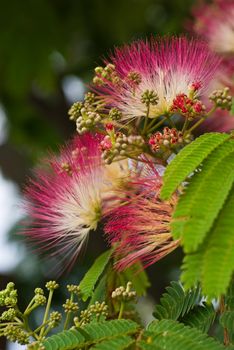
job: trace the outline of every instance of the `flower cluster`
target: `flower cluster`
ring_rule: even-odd
[[[196,33],[206,38],[211,48],[217,52],[223,54],[234,54],[234,32],[233,28],[234,12],[234,5],[232,0],[215,0],[209,4],[204,2],[194,8],[193,13],[196,20],[193,28]]]
[[[136,291],[132,290],[131,291],[132,283],[130,282],[128,282],[125,289],[124,285],[117,288],[113,291],[111,295],[112,299],[115,299],[126,302],[127,301],[134,300],[136,297]]]
[[[101,142],[100,144],[102,152],[102,158],[104,159],[105,163],[110,164],[114,160],[122,159],[128,157],[133,158],[138,156],[143,153],[144,139],[139,135],[133,135],[127,136],[120,132],[115,132],[114,125],[110,123],[106,125],[106,129],[108,133]]]
[[[227,103],[220,104],[214,99],[209,99],[211,86],[215,86],[222,73],[220,57],[209,49],[208,43],[193,39],[189,40],[185,37],[173,38],[152,39],[148,41],[138,41],[120,48],[115,49],[109,60],[104,60],[104,67],[96,67],[92,88],[93,92],[89,92],[85,95],[84,102],[76,102],[69,111],[70,119],[75,120],[79,134],[91,131],[101,132],[104,136],[100,143],[102,158],[106,164],[128,157],[137,160],[142,159],[142,155],[151,153],[151,135],[158,131],[162,127],[168,127],[176,130],[180,135],[178,139],[181,144],[186,143],[190,134],[203,122],[212,124],[211,114],[216,110],[221,108],[226,110],[230,109],[231,97],[226,95]],[[181,128],[181,120],[184,124]]]
[[[43,288],[35,288],[33,297],[26,308],[22,312],[18,304],[17,295],[18,293],[13,282],[8,283],[5,289],[0,291],[0,306],[8,309],[7,311],[3,311],[0,318],[0,336],[5,336],[9,341],[16,342],[22,345],[27,345],[27,349],[36,350],[43,350],[46,348],[43,344],[46,336],[56,327],[63,325],[63,328],[66,329],[71,326],[80,328],[93,321],[98,322],[106,319],[108,315],[108,307],[106,303],[97,301],[79,312],[79,302],[82,306],[80,288],[80,285],[67,285],[67,289],[70,294],[70,298],[67,299],[63,305],[64,313],[58,311],[54,311],[52,303],[53,299],[53,292],[60,286],[54,281],[50,281],[46,283],[45,288],[50,292],[47,297]],[[35,329],[30,327],[30,319],[32,312],[44,304],[44,315],[41,322],[41,325],[35,327]],[[44,298],[44,303],[38,303],[37,301],[39,297]],[[13,298],[15,300],[9,304],[9,298]],[[72,321],[71,315],[75,316]]]
[[[190,98],[185,94],[178,94],[173,101],[173,103],[171,109],[173,112],[181,114],[189,120],[192,120],[200,116],[203,116],[206,108],[202,102],[198,100]]]
[[[90,305],[87,309],[81,311],[80,316],[74,318],[74,323],[76,327],[80,327],[85,325],[85,324],[89,323],[93,320],[106,319],[106,318],[108,315],[108,307],[105,302],[103,302],[101,303],[96,301],[95,304]]]
[[[214,0],[210,2],[201,1],[198,5],[194,6],[193,12],[194,20],[191,26],[193,31],[206,41],[210,48],[218,54],[222,60],[219,73],[214,78],[210,85],[210,92],[214,89],[222,89],[228,86],[232,95],[234,92],[234,14],[234,4],[232,0]],[[234,128],[234,122],[233,118],[230,118],[230,114],[227,110],[231,108],[225,106],[226,110],[225,112],[219,108],[213,113],[213,117],[206,120],[200,129],[200,132],[205,131],[215,131],[228,132]],[[223,108],[218,103],[217,106]]]
[[[230,110],[232,101],[229,89],[224,87],[210,92],[210,86],[215,84],[220,73],[221,58],[211,50],[208,44],[196,39],[189,40],[184,36],[178,37],[138,41],[115,50],[108,60],[104,60],[104,66],[96,68],[91,91],[85,95],[84,101],[74,103],[68,113],[71,120],[75,122],[78,134],[58,155],[53,155],[46,161],[46,165],[35,172],[35,178],[27,185],[25,208],[30,219],[28,227],[22,233],[43,252],[56,259],[60,271],[72,265],[86,244],[91,231],[94,238],[100,220],[105,219],[105,232],[115,249],[116,268],[123,269],[140,260],[147,266],[163,257],[176,248],[180,242],[172,239],[170,228],[170,222],[176,198],[169,202],[161,202],[158,193],[162,180],[157,171],[159,165],[166,166],[169,158],[192,140],[197,129],[202,123],[212,119],[212,113],[219,109],[226,111]],[[68,299],[63,306],[67,314],[77,312],[79,305],[72,299]],[[45,300],[43,294],[37,293],[37,303],[42,305]],[[71,293],[75,293],[74,287],[70,287]]]
[[[183,94],[189,96],[192,87],[196,87],[196,98],[204,95],[213,76],[217,71],[220,59],[208,49],[207,45],[199,41],[192,40],[188,41],[185,37],[177,38],[157,40],[153,39],[149,42],[140,41],[116,50],[110,59],[114,68],[115,74],[118,78],[117,82],[110,79],[103,80],[101,86],[97,87],[96,91],[106,104],[116,108],[122,112],[122,120],[130,120],[146,116],[153,118],[170,113],[172,109],[174,99],[179,95]],[[136,73],[138,78],[134,85],[132,80],[129,80],[129,76],[136,76]]]
[[[183,144],[184,141],[182,132],[178,131],[174,128],[171,129],[167,127],[165,127],[162,132],[157,132],[150,137],[149,142],[151,148],[153,152],[157,152],[161,150],[165,152],[165,149],[169,149],[177,146]]]
[[[59,257],[58,265],[60,262],[62,269],[72,265],[79,253],[86,244],[90,231],[95,231],[100,220],[108,198],[115,186],[116,180],[120,181],[128,176],[127,167],[119,166],[115,166],[115,177],[111,177],[111,166],[106,166],[102,164],[100,147],[100,137],[87,134],[81,137],[75,137],[71,143],[63,149],[59,157],[53,156],[47,161],[49,168],[37,170],[35,179],[31,180],[26,190],[26,197],[25,208],[32,222],[29,222],[30,226],[23,229],[23,233],[32,243],[37,243],[42,251],[50,253],[51,257]]]
[[[173,209],[176,202],[176,198],[169,202],[162,202],[159,198],[159,193],[162,182],[161,177],[157,171],[149,168],[147,176],[146,173],[139,181],[133,184],[138,187],[135,193],[126,194],[126,198],[131,197],[120,207],[113,208],[108,214],[107,221],[105,227],[105,232],[110,242],[117,245],[115,252],[116,262],[117,269],[122,270],[132,265],[138,261],[142,261],[145,267],[154,263],[175,249],[178,245],[179,241],[173,241],[170,231],[170,225]]]
[[[2,312],[0,319],[0,336],[4,335],[9,341],[16,342],[23,345],[29,344],[31,337],[38,340],[42,340],[44,335],[54,328],[58,326],[63,316],[58,311],[54,311],[48,314],[46,310],[42,326],[33,331],[28,324],[28,318],[34,310],[46,304],[49,312],[50,304],[54,289],[58,288],[58,284],[54,281],[50,281],[46,283],[46,287],[51,295],[47,298],[42,288],[35,288],[33,297],[24,311],[20,311],[18,304],[18,293],[13,282],[7,284],[6,288],[0,292],[0,306],[6,308],[6,310]]]

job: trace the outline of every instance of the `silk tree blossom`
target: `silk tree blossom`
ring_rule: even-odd
[[[173,240],[170,231],[170,225],[172,212],[176,202],[176,196],[170,202],[162,202],[159,198],[159,192],[162,184],[160,175],[156,171],[151,171],[151,176],[154,172],[154,178],[145,177],[137,181],[138,191],[140,183],[141,191],[133,192],[129,195],[126,191],[126,203],[116,207],[108,213],[105,229],[108,239],[115,247],[116,269],[123,270],[140,260],[144,266],[144,268],[156,262],[174,250],[179,244],[179,240]]]
[[[234,89],[234,4],[233,0],[214,0],[211,3],[203,2],[193,8],[194,21],[192,28],[194,32],[206,40],[211,49],[215,51],[223,58],[221,74],[218,77],[217,81],[215,79],[213,88],[215,89],[219,88],[218,83],[224,86],[228,86],[233,93]]]
[[[206,93],[209,84],[218,70],[220,59],[213,53],[209,49],[206,43],[193,39],[189,40],[184,37],[173,38],[153,39],[149,41],[137,41],[131,44],[115,50],[109,61],[105,61],[106,68],[97,67],[94,82],[97,85],[96,90],[109,108],[116,108],[121,112],[122,120],[130,120],[138,117],[147,116],[151,118],[171,113],[175,110],[174,102],[178,96],[182,96],[186,97],[186,102],[189,97],[191,103],[195,103],[195,110],[193,112],[201,113],[203,107],[198,99]],[[180,113],[188,112],[181,108]]]
[[[75,137],[71,143],[62,149],[60,157],[53,156],[45,162],[50,166],[36,171],[35,179],[31,179],[26,189],[26,195],[25,206],[27,213],[32,220],[23,232],[31,242],[34,242],[42,252],[46,252],[53,256],[58,256],[62,262],[65,262],[65,268],[73,263],[87,242],[91,230],[95,231],[104,211],[105,201],[109,199],[116,185],[117,179],[128,175],[126,164],[121,166],[115,165],[115,180],[113,175],[109,176],[111,172],[111,166],[104,166],[101,160],[101,154],[99,146],[100,137],[87,134],[81,137]]]
[[[196,20],[193,28],[196,33],[207,39],[210,46],[213,50],[221,54],[230,55],[234,55],[234,4],[232,0],[216,0],[211,3],[202,3],[194,9],[193,13]]]

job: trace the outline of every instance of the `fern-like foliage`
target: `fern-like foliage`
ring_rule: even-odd
[[[202,162],[214,149],[220,145],[230,137],[226,134],[213,133],[209,133],[203,135],[199,137],[193,142],[188,146],[181,150],[174,160],[167,166],[164,176],[164,184],[161,191],[161,198],[164,199],[169,199],[169,198],[177,188],[181,182],[185,180]]]
[[[92,294],[94,287],[105,268],[111,256],[112,252],[112,250],[108,250],[102,254],[96,259],[94,263],[85,275],[81,282],[80,283],[80,288],[82,295],[83,300],[86,301]]]
[[[186,288],[190,288],[200,282],[204,294],[211,298],[218,297],[226,292],[234,269],[234,213],[233,209],[234,201],[234,139],[226,134],[211,133],[203,135],[187,146],[174,158],[167,168],[164,178],[164,184],[161,196],[167,199],[186,178],[186,176],[191,175],[184,185],[172,218],[171,228],[173,237],[180,240],[186,254],[184,258],[182,280]]]
[[[95,350],[123,350],[127,348],[135,342],[130,336],[120,336],[111,339],[105,340],[99,343],[92,348]]]
[[[72,329],[59,333],[48,338],[42,343],[46,350],[64,350],[81,349],[86,348],[90,346],[94,346],[100,345],[95,349],[106,349],[105,344],[116,344],[116,349],[124,349],[126,344],[130,345],[130,343],[134,341],[127,335],[136,333],[139,329],[139,325],[132,321],[128,320],[114,320],[110,321],[103,321],[98,323],[94,322],[87,325],[81,328],[77,329]],[[102,343],[104,347],[100,347]]]
[[[201,282],[203,293],[210,297],[217,297],[226,292],[231,280],[231,278],[234,268],[234,236],[233,232],[234,214],[233,207],[234,209],[234,188],[233,188],[209,235],[197,252],[188,255],[184,257],[182,280],[187,288],[189,288],[199,281]]]
[[[166,319],[170,319],[177,320],[182,317],[192,309],[196,305],[197,305],[200,300],[200,291],[198,287],[185,292],[182,286],[177,282],[172,281],[170,286],[166,288],[167,293],[164,293],[160,300],[160,304],[155,306],[155,310],[153,314],[155,318],[159,320]]]
[[[207,333],[209,330],[214,321],[216,314],[214,308],[212,304],[208,305],[204,304],[205,305],[198,305],[193,308],[184,318],[182,318],[181,322],[192,327],[199,328],[202,332]]]
[[[231,140],[223,144],[209,156],[203,166],[201,171],[197,173],[193,176],[189,185],[186,189],[185,194],[181,196],[173,216],[172,227],[172,234],[175,239],[181,238],[185,251],[190,252],[196,250],[198,246],[204,239],[222,207],[234,182],[234,140]]]
[[[170,319],[177,320],[183,323],[199,329],[207,333],[209,329],[214,320],[215,316],[215,311],[212,305],[207,305],[202,302],[202,297],[200,293],[200,288],[195,288],[185,291],[179,282],[171,282],[171,286],[166,288],[167,293],[164,293],[160,300],[160,304],[156,305],[155,310],[153,314],[157,320]]]
[[[223,350],[226,348],[224,346],[216,341],[212,338],[203,333],[198,329],[187,326],[177,321],[171,320],[162,320],[158,322],[154,320],[149,326],[147,330],[151,332],[151,336],[146,339],[146,343],[155,344],[156,348],[168,350],[219,350]]]

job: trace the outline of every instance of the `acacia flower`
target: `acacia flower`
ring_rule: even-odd
[[[170,231],[170,225],[172,213],[176,201],[175,197],[169,202],[162,202],[159,198],[158,194],[161,187],[161,177],[154,170],[154,178],[145,177],[136,183],[142,189],[139,194],[139,187],[137,192],[132,191],[130,195],[132,199],[127,199],[125,205],[117,206],[108,213],[105,229],[108,239],[115,246],[116,268],[122,270],[129,267],[133,264],[140,260],[143,264],[146,267],[156,262],[174,250],[179,244],[179,240],[173,241]],[[126,198],[129,198],[127,191]]]
[[[207,39],[210,46],[213,50],[223,55],[234,55],[234,4],[232,0],[215,0],[211,3],[201,3],[199,6],[195,7],[193,13],[196,20],[193,27],[194,31],[198,34]]]
[[[149,41],[137,41],[123,47],[115,49],[114,53],[110,58],[110,62],[105,61],[106,68],[97,67],[94,82],[96,86],[96,91],[101,97],[109,108],[114,108],[120,111],[122,120],[130,120],[138,117],[147,116],[151,118],[171,113],[175,107],[175,103],[177,96],[185,96],[193,102],[194,106],[194,111],[198,113],[202,112],[203,108],[198,99],[205,93],[210,82],[218,69],[220,59],[213,53],[209,49],[206,43],[194,39],[189,40],[184,37],[173,38],[153,39]],[[186,104],[184,104],[179,112],[183,115],[187,113]]]
[[[111,177],[106,176],[111,172],[108,166],[103,166],[101,158],[101,151],[99,147],[100,137],[87,134],[80,137],[75,137],[71,143],[62,149],[60,157],[52,156],[47,162],[49,165],[49,169],[41,169],[36,171],[36,175],[34,180],[31,179],[26,189],[26,197],[25,206],[27,214],[32,221],[29,226],[25,228],[23,232],[29,240],[37,244],[40,250],[44,252],[50,253],[50,256],[58,256],[62,262],[70,264],[74,263],[78,255],[87,242],[88,237],[91,230],[96,230],[104,209],[106,199],[110,197],[112,191],[116,185]],[[115,164],[115,180],[117,183],[117,177],[128,176],[123,165],[119,168]]]

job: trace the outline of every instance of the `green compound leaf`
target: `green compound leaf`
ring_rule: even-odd
[[[224,346],[216,341],[212,338],[203,333],[198,329],[189,327],[182,324],[176,321],[172,320],[162,320],[158,322],[154,321],[149,325],[148,330],[154,334],[151,338],[151,345],[155,344],[156,346],[165,350],[215,350],[223,350],[226,348]]]
[[[153,314],[155,318],[159,320],[166,319],[171,319],[176,320],[188,313],[200,300],[200,292],[199,288],[195,288],[189,291],[185,292],[182,286],[177,282],[171,282],[171,286],[166,288],[167,293],[164,293],[160,300],[160,304],[155,306],[155,310]]]
[[[214,321],[216,314],[213,306],[212,304],[210,305],[198,305],[193,308],[184,318],[182,318],[181,322],[189,326],[197,328],[201,330],[202,332],[207,333],[209,330]]]
[[[197,252],[189,254],[184,258],[182,280],[184,283],[186,288],[190,288],[198,282],[201,282],[203,293],[210,298],[218,298],[221,294],[225,294],[230,283],[233,271],[234,271],[234,221],[234,188],[232,188],[231,192],[212,228],[204,243],[199,248]],[[230,303],[233,302],[233,297],[230,296]]]
[[[195,251],[200,243],[202,243],[223,205],[232,187],[234,180],[234,140],[226,142],[216,149],[205,161],[201,171],[195,174],[192,178],[184,194],[180,196],[180,198],[173,216],[172,225],[171,223],[173,237],[176,239],[180,238],[186,252],[191,252]]]
[[[95,285],[105,268],[111,256],[112,252],[112,250],[108,250],[102,254],[96,259],[94,263],[85,275],[81,282],[80,283],[80,287],[83,301],[85,301],[92,295]]]
[[[204,252],[202,271],[202,282],[203,292],[210,297],[217,297],[226,292],[231,280],[232,274],[234,270],[234,188],[233,188],[211,232],[206,246]]]
[[[161,198],[165,200],[170,198],[170,197],[177,188],[208,156],[215,148],[219,146],[227,140],[231,136],[227,134],[215,133],[208,133],[199,137],[194,141],[179,152],[179,153],[171,162],[167,167],[163,178],[164,180],[164,184],[161,191]]]
[[[77,329],[72,329],[59,333],[48,338],[42,342],[46,350],[66,350],[81,349],[96,345],[97,344],[101,345],[102,341],[105,347],[105,343],[113,341],[111,345],[116,344],[116,350],[124,349],[125,344],[128,342],[128,345],[134,341],[127,335],[135,334],[139,328],[138,324],[130,320],[112,320],[110,321],[104,321],[97,323],[95,322],[88,324],[81,328]],[[103,350],[107,348],[104,347],[95,347],[95,349]],[[110,348],[114,350],[114,347],[110,347]]]
[[[196,284],[201,281],[201,270],[203,263],[203,257],[204,259],[202,247],[197,252],[185,255],[183,262],[181,279],[186,290],[187,289],[191,288]]]
[[[129,348],[130,345],[134,343],[134,341],[131,337],[127,336],[120,336],[115,338],[102,341],[103,342],[99,343],[93,347],[92,348],[92,349],[97,350],[123,350],[127,348]]]

